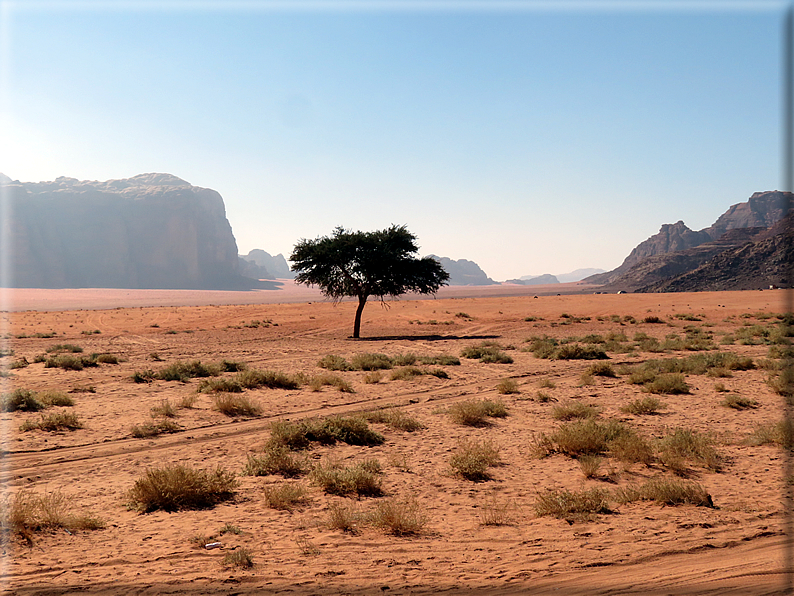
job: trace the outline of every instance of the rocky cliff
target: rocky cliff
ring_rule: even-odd
[[[286,279],[293,279],[296,275],[291,270],[283,254],[272,256],[266,251],[259,249],[253,249],[246,255],[240,255],[243,260],[253,263],[267,271],[273,278]]]
[[[239,288],[246,284],[238,272],[237,249],[221,196],[214,190],[196,187],[172,175],[149,173],[126,179],[98,182],[62,177],[50,182],[26,183],[6,181],[4,185],[11,209],[13,286],[22,287],[200,288],[204,289]]]
[[[657,276],[675,276],[698,266],[706,260],[719,252],[720,244],[714,244],[701,251],[674,257],[669,259],[657,257],[686,251],[710,242],[721,240],[727,231],[754,228],[767,229],[784,216],[785,200],[792,200],[793,194],[780,191],[755,192],[746,202],[733,205],[709,227],[699,231],[690,230],[681,220],[674,224],[664,224],[656,235],[652,236],[635,247],[620,266],[614,270],[588,277],[583,281],[625,289],[658,282],[662,278],[642,280],[637,269],[629,273],[637,265],[651,259],[641,270],[647,273],[654,269]],[[735,247],[737,242],[749,241],[749,237],[741,234],[727,238],[722,250]]]
[[[497,283],[486,275],[486,273],[475,263],[466,259],[454,260],[447,257],[439,257],[435,255],[428,255],[432,258],[440,262],[446,271],[450,276],[448,283],[450,285],[491,285]]]

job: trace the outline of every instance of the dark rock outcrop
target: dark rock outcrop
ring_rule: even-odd
[[[439,257],[435,255],[428,255],[432,258],[440,262],[446,271],[450,276],[448,283],[450,285],[492,285],[497,283],[486,275],[484,271],[475,263],[466,259],[454,260],[447,257]]]
[[[766,191],[754,193],[746,202],[733,205],[709,227],[699,231],[690,230],[682,221],[672,224],[663,224],[660,232],[641,243],[634,249],[619,267],[614,270],[585,278],[586,283],[605,284],[612,288],[626,289],[651,283],[650,278],[641,281],[642,275],[647,275],[654,270],[658,276],[668,275],[675,276],[699,265],[716,254],[715,250],[720,244],[709,246],[701,253],[694,253],[668,259],[655,259],[648,263],[640,276],[637,271],[629,273],[632,268],[646,260],[659,255],[666,255],[694,248],[708,242],[721,240],[728,231],[752,228],[768,228],[783,217],[785,200],[791,200],[794,194],[780,191]],[[742,236],[726,236],[726,245],[723,249],[733,248]],[[697,258],[689,258],[699,254]],[[744,242],[750,239],[746,236]],[[706,259],[701,258],[708,254]]]
[[[237,289],[246,286],[246,280],[239,275],[236,245],[221,196],[214,190],[196,187],[170,174],[149,173],[124,179],[101,182],[62,177],[50,182],[26,183],[8,181],[3,185],[11,207],[12,284],[18,287],[60,288],[65,287]]]
[[[792,264],[794,263],[794,215],[790,214],[771,229],[758,234],[754,240],[720,252],[712,258],[692,270],[670,279],[665,279],[638,289],[639,292],[674,292],[764,289],[771,286],[784,287],[791,287]],[[722,238],[729,236],[729,231]]]

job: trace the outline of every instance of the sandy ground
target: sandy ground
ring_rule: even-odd
[[[687,375],[691,394],[659,396],[667,407],[656,415],[628,415],[619,408],[646,394],[624,376],[581,379],[590,362],[540,359],[524,349],[528,337],[624,333],[629,344],[638,332],[662,339],[695,327],[713,335],[716,349],[767,359],[768,345],[720,345],[721,337],[749,325],[772,326],[775,320],[762,315],[784,310],[782,291],[647,295],[479,296],[401,300],[384,309],[374,302],[365,308],[361,340],[352,340],[353,304],[329,304],[308,293],[295,302],[224,305],[219,297],[162,292],[157,297],[116,294],[116,308],[90,291],[54,290],[49,297],[18,294],[16,312],[1,313],[15,354],[1,358],[4,365],[25,358],[31,365],[14,369],[5,384],[37,391],[94,389],[70,395],[83,428],[71,431],[18,430],[34,413],[2,413],[2,476],[9,493],[65,494],[73,512],[88,512],[105,520],[104,530],[68,532],[62,529],[35,534],[31,545],[15,537],[4,545],[2,579],[10,594],[370,594],[634,594],[778,594],[787,586],[781,497],[783,453],[778,446],[746,444],[754,428],[781,420],[783,400],[766,385],[767,370],[735,371],[729,378]],[[715,508],[637,502],[613,506],[613,512],[576,522],[535,515],[536,499],[548,489],[619,489],[655,477],[673,477],[662,465],[624,464],[605,456],[601,475],[587,479],[576,460],[561,454],[537,456],[539,435],[555,431],[554,407],[576,401],[600,406],[599,420],[619,419],[653,440],[681,427],[712,437],[725,465],[718,473],[693,464],[687,475],[712,495]],[[260,418],[230,418],[212,409],[213,395],[197,392],[200,381],[136,383],[130,379],[136,371],[161,368],[178,360],[241,361],[254,368],[315,376],[325,372],[316,363],[328,353],[351,358],[361,352],[459,356],[463,347],[496,340],[514,360],[512,364],[486,364],[462,357],[460,366],[444,366],[448,379],[428,375],[393,381],[385,370],[379,383],[365,383],[366,371],[338,372],[355,390],[259,389],[244,392],[264,408]],[[410,433],[372,424],[387,440],[380,446],[316,446],[307,453],[312,463],[334,458],[346,464],[376,457],[383,467],[383,497],[357,499],[326,495],[307,478],[256,477],[241,475],[249,454],[260,454],[274,420],[350,413],[390,405],[398,406],[426,427]],[[128,491],[147,469],[176,463],[204,469],[222,468],[240,474],[236,498],[208,509],[140,514],[126,506]],[[354,502],[363,513],[392,498],[413,498],[429,522],[418,536],[394,536],[364,523],[355,534],[329,528],[329,506]],[[491,480],[473,483],[451,473],[450,458],[464,440],[488,440],[498,447],[502,464],[490,469]],[[57,343],[79,344],[86,353],[112,353],[123,361],[73,372],[33,362]],[[455,425],[446,410],[458,401],[502,399],[510,414],[482,427]],[[175,420],[184,431],[146,439],[131,438],[131,428],[152,420],[151,409],[166,400],[174,404],[195,395],[195,407],[179,409]],[[264,491],[288,481],[307,488],[309,502],[290,512],[267,508]],[[652,353],[609,353],[612,366],[689,355],[693,352]],[[254,568],[242,569],[223,564],[224,556],[243,548],[252,553]],[[758,407],[739,411],[721,405],[726,393],[756,400]],[[195,536],[217,536],[223,547],[209,551],[195,546]],[[504,378],[516,381],[520,393],[501,395],[496,387]],[[485,515],[502,510],[502,525],[486,525]],[[639,322],[651,315],[664,319],[663,325]],[[218,535],[228,523],[241,532]],[[84,292],[82,307],[72,302]]]

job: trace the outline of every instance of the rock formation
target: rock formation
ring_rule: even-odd
[[[532,285],[555,284],[561,283],[560,282],[555,275],[549,274],[545,274],[537,276],[530,276],[526,278],[523,278],[508,280],[504,283],[512,283],[522,285]]]
[[[270,278],[291,279],[295,278],[295,273],[291,271],[286,259],[282,253],[272,257],[267,251],[259,249],[253,249],[246,255],[241,255],[241,259],[253,263],[269,272]]]
[[[12,284],[18,287],[188,288],[217,289],[243,287],[247,281],[238,274],[237,249],[221,196],[215,191],[194,186],[172,175],[151,173],[124,179],[101,182],[62,177],[50,182],[26,183],[7,180],[3,185],[11,208]]]
[[[435,255],[428,255],[439,261],[450,276],[448,283],[450,285],[491,285],[497,283],[486,275],[484,271],[475,263],[466,259],[454,260],[447,257],[439,257]]]

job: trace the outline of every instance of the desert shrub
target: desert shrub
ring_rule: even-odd
[[[66,352],[71,353],[81,353],[84,351],[82,347],[74,344],[56,344],[49,347],[45,350],[48,353],[62,353]]]
[[[648,316],[647,316],[642,319],[642,323],[651,324],[663,324],[665,321],[661,318],[657,316],[652,315]]]
[[[45,390],[37,394],[37,399],[47,407],[54,406],[74,406],[74,400],[68,395],[62,391],[54,390]]]
[[[590,418],[571,420],[560,425],[548,438],[555,451],[574,457],[585,455],[599,455],[605,453],[613,442],[621,436],[632,432],[625,424],[613,420],[609,420],[602,423]]]
[[[696,482],[670,478],[653,478],[638,486],[631,486],[617,491],[616,498],[620,503],[627,503],[639,500],[653,501],[665,505],[674,505],[689,504],[713,508],[714,506],[711,496],[702,485]]]
[[[578,458],[578,463],[583,473],[586,478],[594,478],[598,477],[602,463],[602,457],[595,455],[585,455]]]
[[[207,508],[234,497],[237,484],[233,474],[226,471],[220,467],[211,471],[196,469],[180,464],[176,464],[158,468],[147,469],[143,476],[137,480],[128,494],[131,506],[143,513],[159,510],[172,511]]]
[[[568,402],[570,403],[557,405],[552,410],[552,417],[557,420],[566,421],[576,419],[596,417],[600,413],[600,408],[596,406],[575,401]]]
[[[325,493],[343,496],[354,494],[361,496],[378,496],[382,495],[381,479],[382,471],[380,463],[372,458],[346,467],[335,461],[321,462],[314,467],[310,474],[311,481],[322,489]]]
[[[328,373],[317,375],[310,378],[309,385],[312,391],[320,391],[323,386],[331,386],[336,388],[341,392],[354,393],[354,390],[351,384],[340,376]]]
[[[3,412],[26,411],[32,412],[44,409],[47,406],[38,398],[36,393],[28,389],[20,388],[16,388],[11,393],[3,394],[0,401],[0,405]]]
[[[785,419],[775,424],[767,424],[756,426],[744,442],[749,445],[756,446],[770,444],[774,444],[786,448],[791,448],[794,444],[794,430]]]
[[[687,473],[686,462],[691,461],[702,465],[714,471],[719,471],[722,467],[722,459],[715,449],[711,438],[690,429],[677,428],[658,441],[658,457],[661,463],[678,475]]]
[[[416,499],[409,498],[403,500],[389,499],[379,502],[369,516],[369,521],[375,526],[395,536],[407,536],[420,534],[430,519]]]
[[[548,388],[552,389],[556,388],[556,383],[550,379],[546,378],[545,378],[540,381],[539,386],[542,388]]]
[[[363,413],[364,418],[369,422],[385,424],[394,429],[409,432],[414,432],[426,427],[418,420],[408,415],[402,410],[395,407],[389,407]]]
[[[358,526],[362,520],[362,515],[356,503],[350,503],[334,502],[329,505],[328,512],[328,527],[346,532],[354,533],[357,532]]]
[[[608,450],[610,455],[620,461],[627,465],[637,463],[641,463],[647,466],[651,465],[655,460],[653,447],[648,439],[638,433],[633,429],[626,427],[621,432],[608,441]]]
[[[719,367],[714,367],[716,368],[711,368],[707,370],[706,375],[713,378],[729,378],[733,376],[731,372],[727,368]]]
[[[494,495],[480,506],[480,520],[482,525],[489,526],[501,526],[512,525],[515,521],[515,515],[518,511],[518,508],[514,501],[506,499],[503,500],[499,499]]]
[[[639,398],[620,408],[623,412],[636,415],[643,415],[656,414],[660,410],[665,408],[665,405],[658,398],[651,396],[644,396],[646,397]]]
[[[197,360],[188,362],[178,361],[158,371],[157,378],[166,381],[176,381],[185,382],[192,378],[199,378],[214,377],[219,375],[221,371],[220,365],[216,364],[205,364]]]
[[[271,435],[267,445],[282,445],[293,450],[307,449],[313,441],[323,444],[333,444],[339,441],[354,445],[370,446],[382,444],[385,440],[384,436],[368,427],[367,420],[361,415],[354,416],[336,416],[320,419],[304,419],[296,422],[286,421],[274,422],[271,428]]]
[[[271,444],[266,447],[263,455],[259,456],[249,454],[247,463],[244,469],[243,474],[253,476],[280,475],[286,478],[299,477],[307,472],[308,464],[306,458],[297,456],[294,452],[284,445]]]
[[[407,366],[397,369],[393,370],[390,376],[390,380],[408,380],[417,376],[421,376],[427,373],[425,370],[418,368],[414,366]]]
[[[219,364],[221,372],[240,372],[244,371],[248,369],[248,365],[244,362],[227,360],[223,359]]]
[[[559,343],[556,339],[545,336],[539,337],[535,336],[526,340],[530,345],[525,349],[532,352],[535,357],[539,358],[550,359]]]
[[[501,346],[495,342],[485,342],[476,346],[468,346],[461,351],[461,356],[470,359],[478,359],[483,363],[491,363],[508,364],[513,362],[512,357],[502,351]]]
[[[781,369],[778,374],[770,374],[767,379],[768,385],[777,393],[785,397],[790,397],[794,396],[794,370],[790,367],[786,367]]]
[[[217,393],[221,392],[226,393],[239,393],[243,392],[243,387],[236,379],[225,377],[214,377],[216,378],[203,379],[199,385],[198,392],[205,393]]]
[[[92,385],[75,385],[69,391],[69,393],[96,393],[96,387]]]
[[[265,487],[263,491],[266,505],[270,508],[278,510],[292,511],[298,506],[304,504],[308,501],[308,496],[306,488],[298,484],[292,483],[284,483],[280,485]]]
[[[86,364],[86,360],[75,356],[69,352],[64,354],[60,354],[46,359],[45,364],[45,368],[60,368],[64,370],[69,370],[78,371],[83,370]]]
[[[608,356],[602,347],[595,345],[565,344],[555,349],[550,358],[555,360],[560,359],[566,360],[577,359],[591,360],[608,359]]]
[[[537,516],[551,516],[570,521],[582,521],[592,519],[596,514],[611,513],[609,505],[609,492],[602,489],[592,489],[575,492],[566,490],[558,490],[550,489],[538,495],[534,506]]]
[[[236,374],[233,378],[244,388],[249,389],[255,389],[263,387],[274,389],[296,389],[300,387],[301,383],[301,379],[296,375],[290,375],[277,371],[249,369]]]
[[[82,424],[77,416],[74,412],[65,412],[52,412],[44,414],[40,414],[38,420],[27,419],[20,427],[20,430],[24,432],[37,429],[52,432],[60,430],[74,430],[82,428]]]
[[[662,373],[657,376],[651,381],[644,384],[644,389],[649,392],[659,394],[689,394],[689,385],[686,383],[684,375],[680,373]]]
[[[487,419],[491,417],[506,417],[508,414],[507,409],[503,402],[499,401],[485,399],[480,401],[472,400],[467,400],[453,404],[448,410],[448,414],[454,423],[469,426],[484,426],[489,423]]]
[[[119,359],[116,355],[107,353],[101,353],[96,356],[96,362],[104,364],[119,364]]]
[[[496,387],[497,392],[501,394],[515,394],[519,393],[518,383],[515,380],[507,378],[509,379],[504,379],[499,382]]]
[[[351,360],[351,366],[352,370],[370,371],[393,368],[392,360],[388,355],[377,353],[361,353],[353,356]]]
[[[256,402],[252,400],[246,395],[230,393],[220,393],[213,398],[213,409],[227,416],[234,417],[238,416],[255,417],[262,415],[262,407]]]
[[[536,394],[536,401],[540,402],[541,403],[546,403],[551,401],[554,399],[547,393],[542,391],[538,391]]]
[[[104,521],[93,515],[84,513],[73,513],[70,507],[72,500],[62,493],[56,491],[46,494],[39,494],[31,491],[23,490],[13,496],[7,495],[2,504],[3,515],[0,523],[4,534],[10,533],[24,539],[30,544],[34,533],[64,528],[70,532],[85,530],[97,530],[105,527]]]
[[[450,466],[454,474],[471,481],[482,481],[489,480],[488,468],[500,464],[499,448],[489,440],[481,442],[475,440],[465,439],[458,444],[456,451],[450,459]]]
[[[449,366],[460,365],[460,360],[458,357],[450,355],[439,355],[435,356],[420,356],[418,359],[421,364],[426,365]]]
[[[243,569],[249,569],[255,566],[252,554],[245,548],[240,548],[227,553],[222,560],[223,565],[231,567],[237,567]]]
[[[148,438],[163,434],[178,432],[184,430],[175,421],[166,418],[156,423],[149,422],[131,427],[131,436],[134,438]]]
[[[755,400],[745,397],[733,394],[726,396],[721,405],[734,409],[742,410],[745,409],[755,408],[759,405]]]
[[[585,371],[586,373],[594,376],[613,377],[618,377],[614,370],[611,364],[607,362],[598,362],[590,365]]]
[[[317,366],[332,371],[346,371],[352,368],[345,358],[337,355],[329,354],[318,361]]]
[[[163,399],[155,406],[151,407],[151,415],[154,417],[162,417],[173,418],[177,416],[176,408],[171,404],[169,400]]]
[[[194,409],[198,398],[197,394],[187,394],[182,396],[176,406],[181,409]]]
[[[365,375],[363,380],[365,384],[375,384],[379,383],[382,379],[382,373],[379,371],[373,371]]]
[[[410,366],[415,364],[419,360],[415,354],[409,352],[404,354],[397,354],[391,358],[393,366]]]
[[[157,375],[152,369],[147,369],[142,371],[136,371],[132,376],[132,380],[136,383],[149,383],[153,382]]]
[[[677,313],[673,315],[674,317],[680,320],[691,321],[701,321],[702,319],[696,316],[689,313]]]
[[[22,358],[12,361],[9,366],[9,370],[15,370],[25,368],[30,364],[28,360],[23,356]]]

